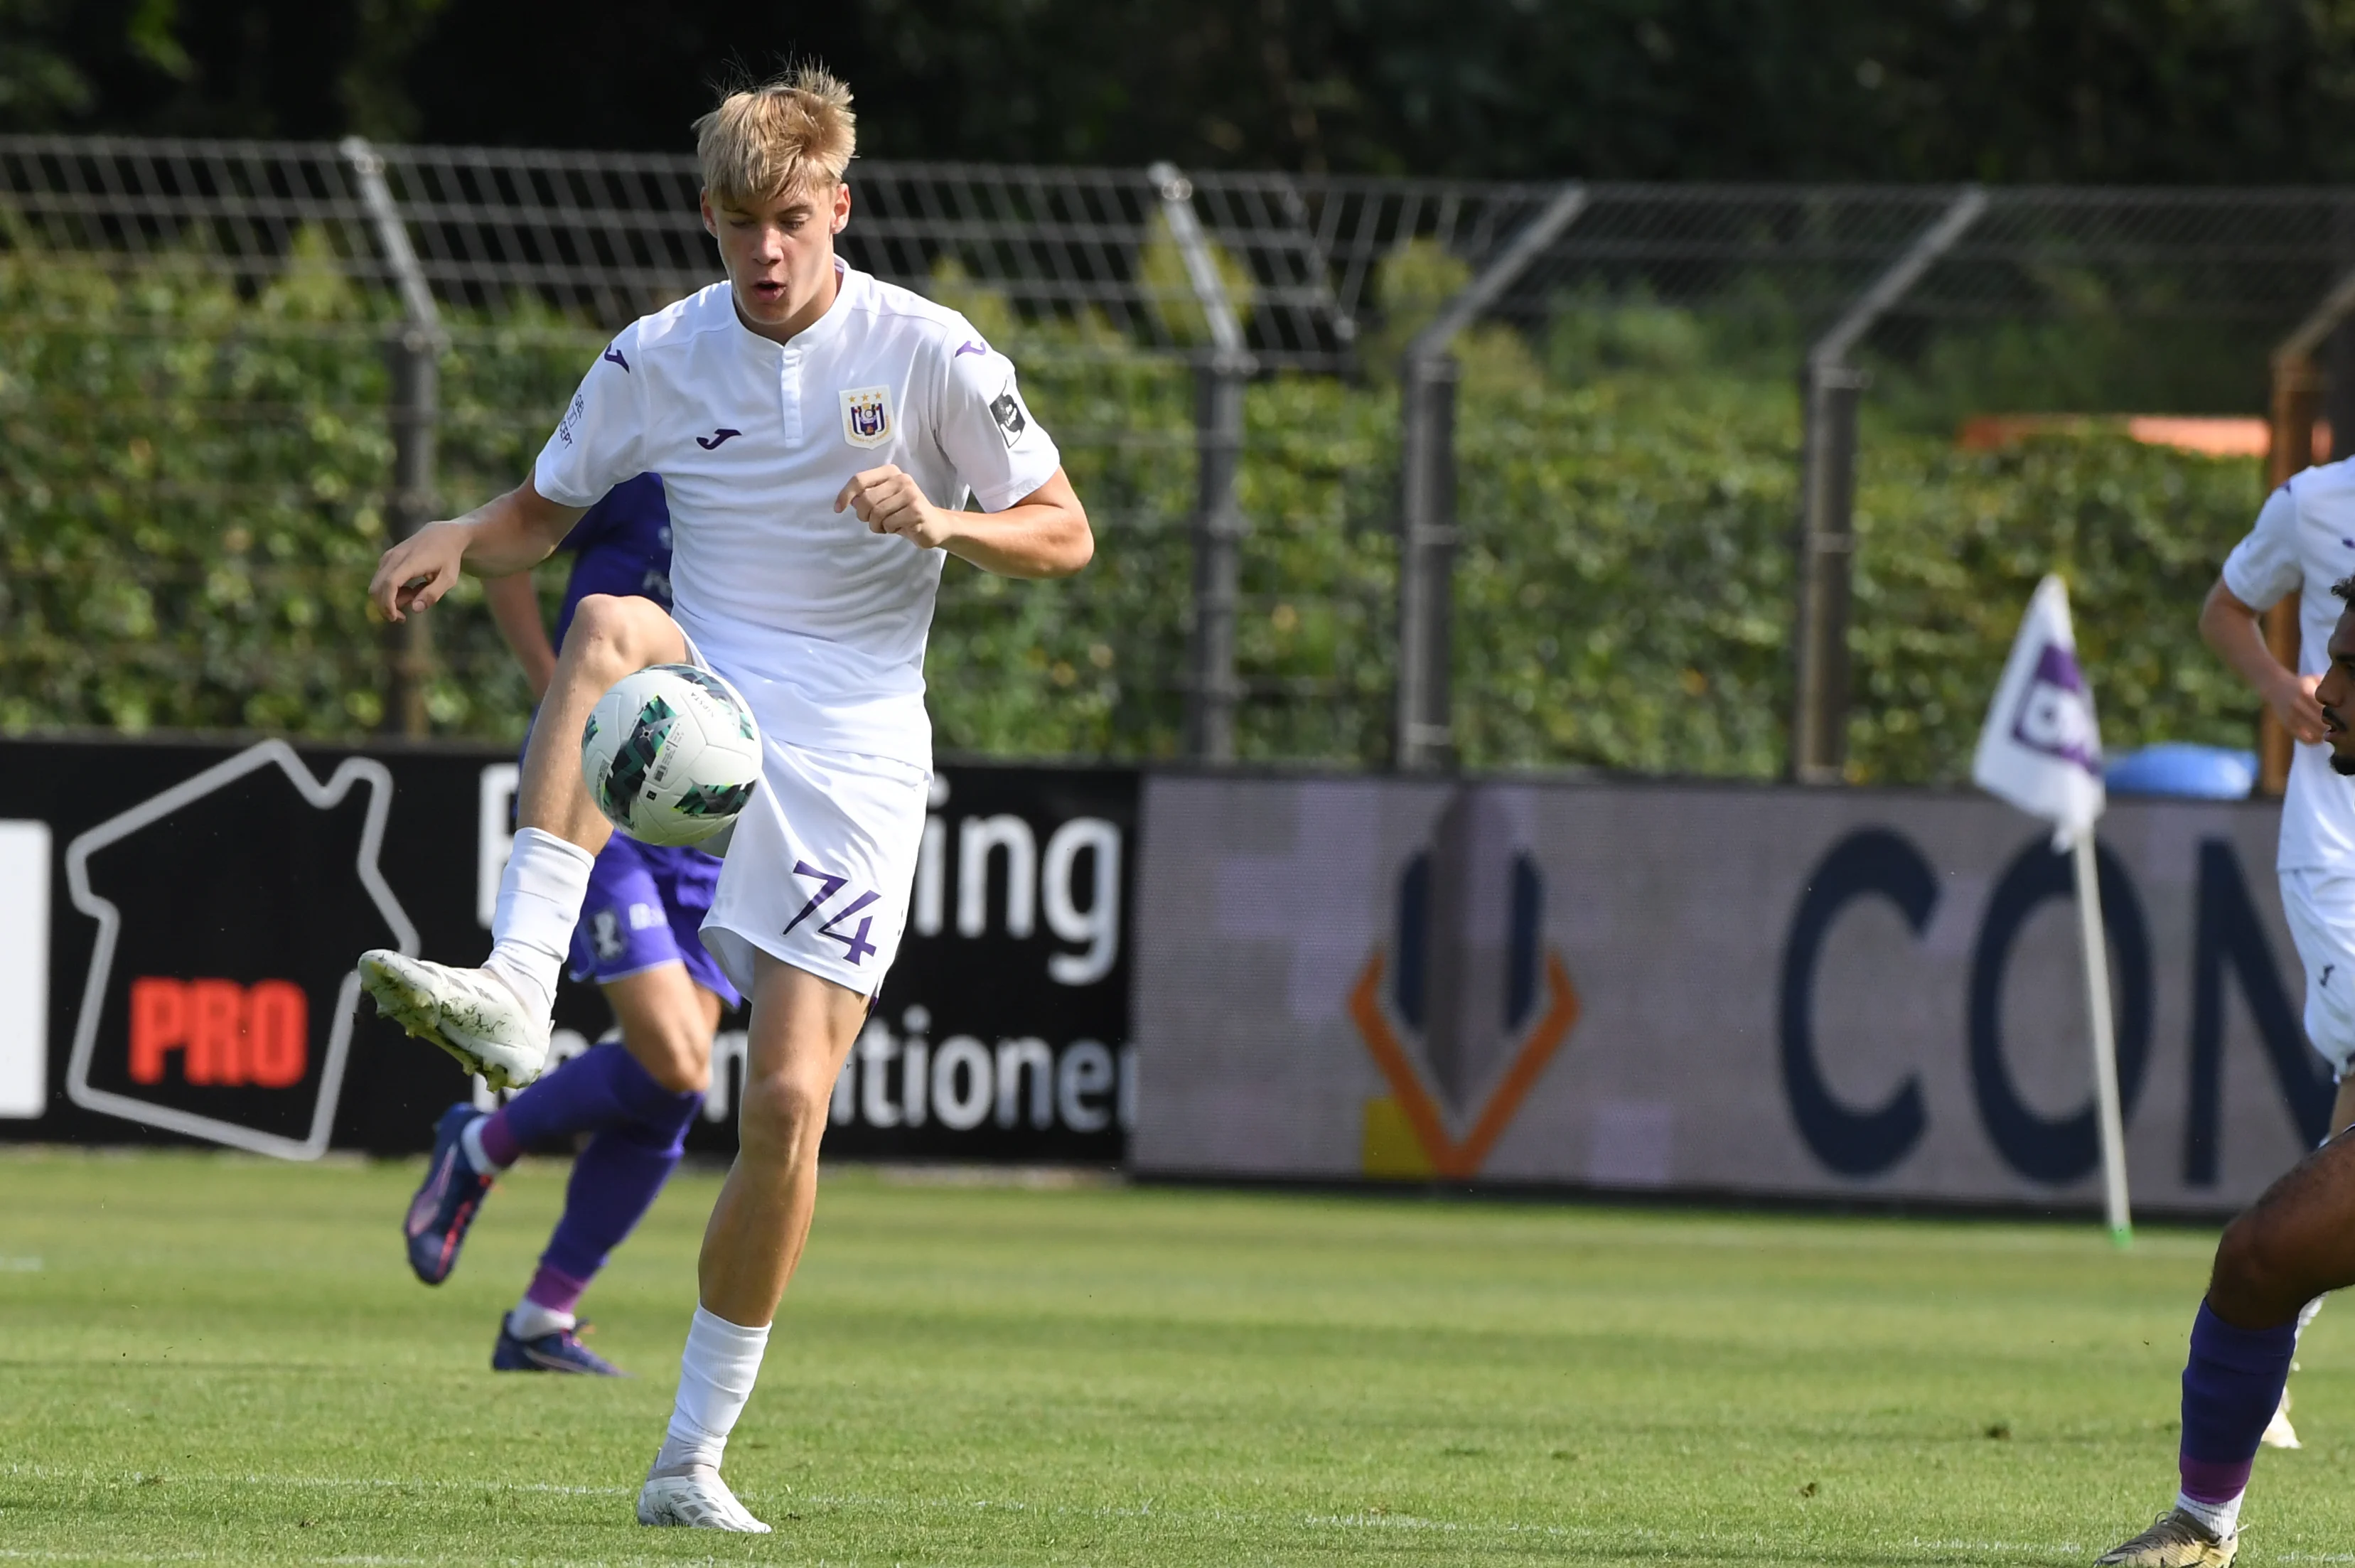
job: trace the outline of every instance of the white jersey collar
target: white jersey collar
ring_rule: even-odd
[[[746,325],[734,302],[731,281],[723,280],[719,285],[730,321],[733,323],[741,340],[750,347],[780,356],[787,352],[799,352],[825,346],[841,333],[851,306],[851,294],[866,281],[866,275],[847,266],[838,255],[833,260],[837,280],[837,297],[820,317],[783,345],[755,331]]]

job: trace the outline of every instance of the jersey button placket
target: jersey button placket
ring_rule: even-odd
[[[782,354],[779,374],[780,410],[784,436],[789,446],[798,446],[803,439],[800,355],[789,348]]]

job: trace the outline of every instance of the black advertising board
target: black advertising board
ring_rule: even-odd
[[[478,748],[334,748],[253,742],[9,740],[0,751],[0,1139],[113,1143],[194,1138],[294,1158],[337,1147],[393,1154],[424,1147],[440,1108],[477,1090],[447,1058],[378,1019],[357,994],[351,961],[365,946],[391,945],[458,963],[478,960],[508,832],[513,757]],[[1128,917],[1138,783],[1132,771],[943,764],[906,942],[834,1100],[830,1156],[1115,1163],[1124,1156],[1134,1079],[1127,1051]],[[732,1148],[746,1020],[724,1021],[710,1105],[689,1145],[712,1152]],[[580,1049],[611,1025],[596,990],[568,984],[559,1004],[559,1049]]]
[[[903,944],[836,1088],[825,1147],[829,1157],[1104,1164],[1120,1163],[1134,1118],[1135,1061],[1128,1041],[1129,932],[1140,782],[1134,771],[945,763],[938,768]],[[732,1105],[745,1045],[741,1014],[723,1024],[706,1115],[689,1137],[690,1149],[733,1147]],[[584,987],[574,987],[559,1021],[602,1019],[599,1003]]]

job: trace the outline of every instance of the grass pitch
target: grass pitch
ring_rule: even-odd
[[[408,1277],[395,1236],[417,1165],[292,1167],[208,1155],[0,1154],[0,1561],[78,1563],[1205,1564],[2080,1563],[2147,1520],[2171,1493],[2176,1380],[2211,1238],[2158,1231],[2118,1255],[2094,1228],[1794,1218],[1186,1191],[907,1186],[853,1171],[827,1180],[814,1243],[727,1465],[737,1488],[779,1531],[758,1540],[637,1528],[631,1500],[666,1416],[712,1174],[683,1175],[588,1298],[599,1349],[642,1376],[623,1382],[489,1373],[495,1320],[521,1285],[561,1199],[562,1167],[527,1164],[495,1193],[454,1280],[431,1291]],[[2346,1561],[2355,1423],[2355,1311],[2341,1307],[2309,1334],[2296,1386],[2306,1451],[2261,1458],[2243,1562]]]

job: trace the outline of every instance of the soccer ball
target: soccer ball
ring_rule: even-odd
[[[662,846],[690,845],[713,837],[733,822],[751,797],[762,773],[762,746],[750,709],[729,685],[709,672],[682,663],[652,666],[623,678],[601,698],[583,729],[581,760],[584,783],[596,805],[618,831],[645,843]]]

